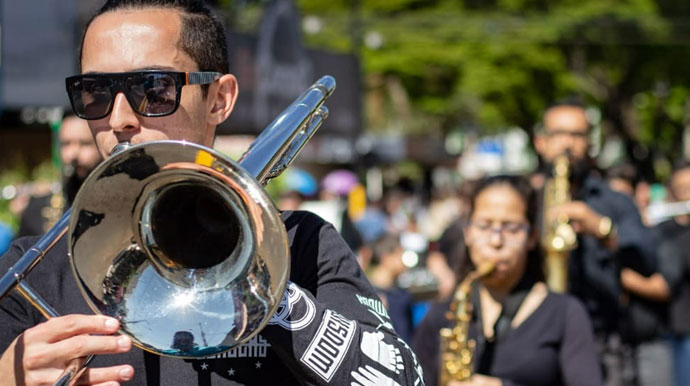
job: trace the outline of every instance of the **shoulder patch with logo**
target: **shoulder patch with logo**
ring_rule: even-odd
[[[378,299],[374,299],[365,297],[358,294],[356,294],[358,301],[363,305],[368,307],[372,312],[388,319],[391,319],[385,307],[382,302]]]
[[[321,324],[315,336],[303,354],[300,360],[322,378],[327,381],[330,381],[342,362],[350,346],[356,331],[356,323],[331,310],[326,310]]]
[[[316,313],[316,307],[312,300],[305,294],[301,288],[292,282],[288,282],[279,306],[277,310],[268,323],[270,325],[278,325],[289,331],[295,331],[300,330],[306,327],[314,320]]]

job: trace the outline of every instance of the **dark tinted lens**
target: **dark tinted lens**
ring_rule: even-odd
[[[112,81],[108,79],[87,77],[83,77],[75,80],[71,83],[69,88],[71,100],[76,113],[83,118],[88,119],[96,119],[101,118],[106,115],[110,110],[113,100],[111,89],[112,89]]]
[[[130,91],[127,94],[131,104],[140,114],[152,116],[169,114],[175,110],[177,101],[175,80],[172,76],[165,74],[152,73],[150,74],[139,74],[126,78],[125,88]]]

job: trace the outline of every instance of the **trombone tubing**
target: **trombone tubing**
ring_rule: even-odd
[[[327,110],[319,111],[324,102],[334,91],[336,85],[335,80],[332,76],[326,75],[318,80],[269,124],[245,153],[238,162],[247,172],[263,185],[272,177],[272,171],[285,169],[297,154],[289,149],[294,146],[292,141],[309,139],[312,135],[298,136],[304,130],[311,130],[310,122],[315,115],[321,115]],[[286,152],[291,154],[291,157],[284,157]],[[323,119],[316,118],[319,124]],[[296,145],[299,150],[303,146]],[[283,162],[284,166],[276,165]],[[271,155],[267,160],[266,155]],[[290,130],[284,130],[287,126]]]

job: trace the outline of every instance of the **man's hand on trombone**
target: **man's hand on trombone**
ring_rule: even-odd
[[[132,343],[130,337],[115,335],[119,327],[119,323],[116,319],[97,315],[68,315],[51,319],[25,331],[16,338],[0,358],[0,386],[11,385],[52,385],[56,382],[70,362],[75,358],[81,358],[93,355],[125,353],[131,349]],[[99,385],[103,384],[114,385],[132,378],[135,370],[129,365],[123,365],[103,368],[87,368],[76,384],[83,385]]]

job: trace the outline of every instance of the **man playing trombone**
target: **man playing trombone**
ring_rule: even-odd
[[[353,254],[331,225],[306,212],[290,212],[281,215],[289,236],[292,268],[281,313],[248,344],[215,356],[185,361],[149,353],[133,346],[130,337],[114,335],[120,326],[116,319],[91,315],[73,279],[66,255],[66,240],[61,240],[26,279],[62,316],[46,321],[22,298],[13,293],[0,304],[0,374],[0,385],[25,385],[52,384],[74,358],[98,355],[77,383],[82,384],[116,384],[127,381],[137,385],[300,384],[396,385],[421,384],[421,373],[414,354],[393,330],[388,315],[361,271]],[[223,29],[200,0],[110,0],[88,24],[83,36],[80,62],[82,74],[67,79],[68,94],[77,115],[88,120],[101,155],[107,159],[119,143],[128,142],[134,145],[157,140],[184,140],[207,146],[212,145],[216,127],[231,114],[238,92],[237,80],[228,71],[227,51]],[[35,240],[20,239],[0,261],[0,271],[5,272]],[[194,343],[187,332],[179,331],[172,346],[182,350],[193,348]]]

